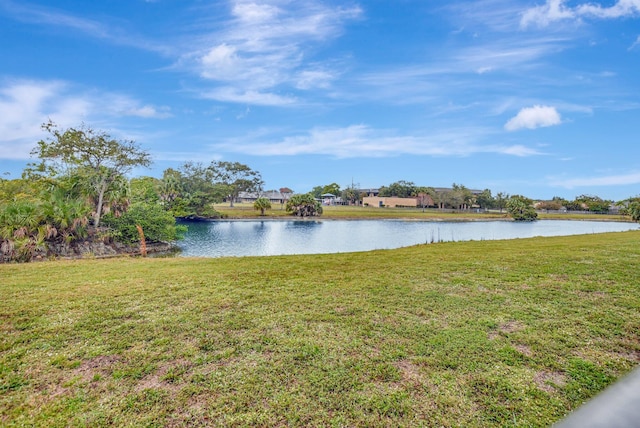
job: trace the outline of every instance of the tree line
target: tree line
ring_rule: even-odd
[[[499,192],[493,196],[491,189],[485,189],[481,191],[472,191],[464,185],[453,183],[451,188],[444,189],[417,185],[409,181],[401,180],[378,188],[378,196],[383,197],[416,198],[421,206],[448,209],[474,208],[516,211],[524,213],[527,206],[527,216],[534,217],[535,210],[549,210],[586,211],[594,213],[608,213],[611,206],[618,206],[622,215],[630,215],[634,220],[638,220],[637,214],[640,197],[635,197],[616,202],[591,195],[579,195],[573,200],[568,200],[557,196],[547,201],[537,201],[522,195],[510,195],[504,192]],[[315,186],[310,193],[318,199],[321,195],[329,193],[339,197],[348,204],[358,204],[370,193],[368,189],[359,189],[357,185],[353,184],[343,189],[335,182],[327,185]]]
[[[20,179],[0,179],[0,260],[29,260],[38,255],[51,255],[51,248],[69,247],[79,240],[98,239],[108,242],[115,241],[132,245],[143,240],[153,242],[178,240],[185,229],[176,222],[176,218],[219,218],[223,216],[213,205],[227,200],[232,208],[240,192],[251,192],[261,195],[264,183],[260,173],[239,162],[213,161],[209,163],[186,162],[178,168],[167,168],[160,179],[146,176],[131,178],[126,177],[134,168],[151,166],[151,156],[133,141],[114,139],[108,134],[85,125],[63,129],[50,121],[41,126],[48,136],[37,143],[31,154],[36,160],[28,165]],[[416,197],[424,207],[429,204],[443,208],[478,207],[488,209],[506,209],[518,220],[536,219],[533,201],[523,196],[499,193],[494,197],[489,189],[473,193],[463,185],[453,184],[451,189],[437,191],[431,187],[416,186],[413,182],[399,181],[379,189],[379,196]],[[289,194],[285,210],[293,215],[305,217],[323,214],[319,200],[323,194],[330,193],[353,205],[359,203],[366,194],[353,183],[344,189],[334,182],[328,185],[314,187],[309,193],[295,194],[288,188],[281,189]],[[599,212],[607,210],[611,202],[583,195],[570,202],[557,197],[538,207],[543,209],[578,208]],[[636,221],[640,220],[640,198],[630,198],[625,205],[626,212]],[[271,207],[269,199],[259,196],[253,204],[262,214]]]

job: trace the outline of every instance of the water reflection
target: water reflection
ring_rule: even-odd
[[[434,222],[387,220],[313,221],[234,221],[182,222],[189,227],[184,240],[179,243],[183,256],[198,256],[209,257],[296,254],[334,253],[396,248],[418,244],[452,241],[487,240],[523,238],[538,236],[552,236],[638,230],[639,226],[633,223],[586,221],[564,221],[544,220],[528,223],[520,223],[504,221],[476,222]]]

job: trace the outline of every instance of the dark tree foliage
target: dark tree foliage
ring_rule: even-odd
[[[575,202],[580,204],[581,206],[585,206],[590,212],[604,213],[608,212],[610,207],[613,202],[609,200],[604,200],[598,196],[586,195],[581,195],[575,198]]]
[[[412,182],[401,180],[393,183],[388,186],[382,186],[379,190],[379,196],[384,197],[393,197],[408,198],[416,195],[416,185]]]
[[[532,200],[523,196],[513,195],[507,202],[507,210],[511,216],[515,221],[535,221],[537,218],[537,214],[532,204]]]
[[[299,194],[291,197],[287,202],[286,207],[286,211],[296,216],[302,217],[317,216],[321,215],[323,211],[321,204],[314,198],[312,194]]]
[[[490,189],[484,189],[480,194],[476,195],[475,199],[477,204],[483,209],[489,209],[493,208],[496,204],[495,198],[493,197]]]

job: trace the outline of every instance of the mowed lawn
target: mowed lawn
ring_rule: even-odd
[[[134,259],[86,260],[0,265],[0,426],[349,426],[549,426],[640,363],[640,232],[626,232],[582,236],[433,244],[388,251],[330,255],[212,259]]]

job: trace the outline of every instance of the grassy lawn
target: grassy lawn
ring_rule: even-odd
[[[640,232],[626,232],[566,237],[433,244],[395,250],[331,255],[212,259],[134,259],[86,260],[0,265],[0,426],[337,426],[548,426],[640,363]]]

